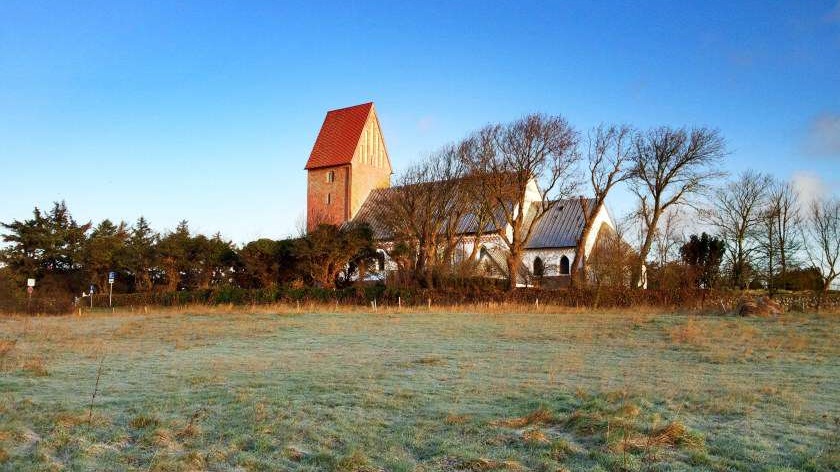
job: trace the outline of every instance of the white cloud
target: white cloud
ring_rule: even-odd
[[[832,158],[840,158],[840,114],[827,113],[823,113],[813,118],[809,126],[804,145],[806,153],[813,156]]]
[[[434,128],[436,124],[436,120],[431,116],[423,116],[418,120],[417,125],[418,130],[422,133],[426,133]]]
[[[805,209],[812,201],[826,196],[829,192],[828,186],[821,176],[809,171],[798,171],[793,173],[791,180],[793,187],[799,195],[800,201],[800,205]]]

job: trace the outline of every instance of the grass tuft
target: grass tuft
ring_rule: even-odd
[[[448,414],[444,419],[444,423],[447,425],[459,425],[467,423],[469,421],[470,417],[467,415]]]
[[[155,446],[172,451],[176,451],[181,449],[181,446],[176,439],[174,434],[169,429],[163,428],[157,428],[152,435],[152,442]]]
[[[443,359],[439,357],[435,357],[424,357],[417,359],[413,361],[414,364],[434,366],[441,365],[445,363]]]
[[[336,470],[342,472],[372,472],[376,470],[376,468],[372,467],[368,458],[361,452],[356,450],[345,456],[340,459],[337,464]]]
[[[43,358],[39,357],[35,357],[25,360],[20,368],[23,370],[29,372],[38,377],[44,377],[49,375],[48,371]]]
[[[129,424],[132,428],[136,429],[157,428],[160,424],[159,418],[152,416],[141,414],[136,416],[130,420]]]
[[[521,417],[517,417],[491,422],[491,426],[500,426],[510,428],[522,428],[530,425],[551,423],[554,419],[554,415],[550,411],[543,407],[540,407],[527,415]]]
[[[477,472],[482,472],[496,470],[509,470],[518,471],[524,469],[519,462],[510,460],[500,461],[483,458],[479,458],[475,459],[470,459],[462,461],[457,467],[459,470],[463,470]]]
[[[530,429],[522,432],[522,438],[524,442],[532,444],[546,444],[550,442],[549,438],[544,432],[538,429]]]

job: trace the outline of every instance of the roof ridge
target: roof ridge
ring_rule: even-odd
[[[354,108],[366,106],[373,106],[375,102],[371,101],[368,101],[370,102],[365,102],[360,104],[339,108],[328,110],[327,113],[330,113],[343,111]]]

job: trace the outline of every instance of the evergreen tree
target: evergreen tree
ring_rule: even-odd
[[[67,292],[78,292],[85,284],[83,269],[83,251],[87,233],[92,224],[79,224],[73,218],[64,202],[55,202],[52,209],[46,214],[36,207],[33,211],[33,219],[1,224],[7,232],[3,234],[3,241],[10,244],[2,253],[0,261],[9,267],[17,279],[22,280],[33,277],[40,280],[46,279],[48,289]]]
[[[126,224],[122,221],[119,225],[115,225],[107,218],[94,228],[85,244],[83,262],[90,281],[96,284],[101,292],[106,287],[109,271],[122,271],[127,264],[127,248],[126,244],[129,236]]]
[[[134,290],[144,292],[152,289],[153,272],[158,262],[157,250],[156,246],[159,240],[159,235],[153,231],[145,218],[141,216],[137,221],[131,230],[127,243],[126,270],[134,278]]]
[[[187,220],[182,220],[173,232],[168,233],[161,238],[157,246],[161,272],[160,278],[157,282],[163,283],[167,290],[172,291],[182,288],[182,279],[189,273],[190,267],[188,259],[189,247],[191,238]]]
[[[689,266],[695,275],[696,284],[702,288],[711,288],[715,284],[719,277],[720,271],[720,265],[724,255],[725,245],[721,239],[710,237],[707,233],[703,232],[699,238],[697,235],[691,235],[690,239],[680,248],[680,252],[683,262]]]

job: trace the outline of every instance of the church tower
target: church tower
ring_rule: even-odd
[[[389,187],[392,169],[374,104],[370,102],[364,104],[328,111],[306,165],[308,183],[307,190],[307,230],[310,231],[322,223],[339,225],[353,219],[372,190]]]

